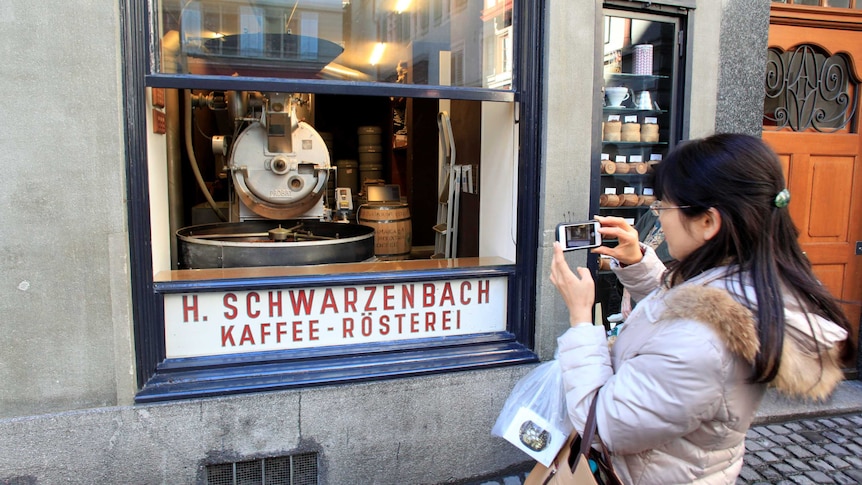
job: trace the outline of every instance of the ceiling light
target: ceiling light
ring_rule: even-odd
[[[411,0],[397,0],[396,2],[395,11],[400,14],[407,10],[411,4]]]
[[[374,46],[369,62],[372,66],[377,65],[380,61],[382,57],[386,47],[385,43],[378,43]]]

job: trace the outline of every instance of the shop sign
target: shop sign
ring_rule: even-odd
[[[172,358],[311,348],[340,345],[399,341],[501,331],[506,327],[507,277],[484,277],[471,279],[299,288],[169,294],[164,295],[166,346],[167,357]]]

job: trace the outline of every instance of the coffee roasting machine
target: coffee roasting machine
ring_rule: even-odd
[[[323,138],[311,125],[299,119],[297,111],[310,108],[313,96],[285,93],[228,92],[186,93],[186,134],[188,155],[202,191],[222,222],[193,225],[176,230],[178,269],[318,264],[365,261],[374,258],[374,228],[346,221],[332,222],[335,169],[330,160],[330,152]],[[192,132],[190,112],[195,109],[209,109],[233,121],[234,135],[212,135],[212,149],[216,159],[226,159],[224,166],[230,194],[226,207],[216,203],[201,180],[194,153],[189,141]]]

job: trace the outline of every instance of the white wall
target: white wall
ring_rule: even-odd
[[[482,148],[480,173],[477,178],[479,183],[480,202],[479,255],[501,257],[516,262],[515,249],[517,206],[517,153],[518,125],[514,123],[516,104],[510,103],[483,102],[482,107]]]

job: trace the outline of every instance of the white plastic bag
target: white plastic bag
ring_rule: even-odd
[[[517,383],[508,397],[492,430],[493,435],[502,437],[544,465],[548,467],[574,428],[568,416],[561,367],[557,360],[552,360],[539,365]]]

